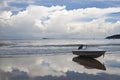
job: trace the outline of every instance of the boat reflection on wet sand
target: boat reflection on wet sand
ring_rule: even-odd
[[[84,66],[85,68],[90,69],[95,69],[106,70],[106,67],[103,65],[105,64],[103,64],[97,60],[92,58],[80,57],[75,57],[74,56],[73,61],[78,63],[79,64]]]

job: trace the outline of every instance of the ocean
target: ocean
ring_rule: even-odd
[[[47,39],[31,40],[16,40],[12,39],[14,40],[0,40],[0,55],[24,55],[28,54],[26,55],[43,54],[52,54],[67,53],[71,53],[72,51],[77,49],[81,44],[86,45],[89,47],[96,47],[100,49],[106,50],[108,52],[119,51],[120,49],[120,40],[118,39]]]
[[[41,39],[37,40],[0,40],[0,80],[120,80],[120,40],[118,39]],[[87,45],[87,47],[94,47],[100,49],[102,49],[106,51],[105,55],[94,59],[88,58],[82,58],[72,54],[73,49],[74,50],[77,50],[80,44]]]

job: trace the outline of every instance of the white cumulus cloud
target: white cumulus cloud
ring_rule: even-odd
[[[86,35],[86,37],[91,37],[101,36],[105,37],[106,35],[118,33],[120,32],[120,21],[112,22],[107,22],[106,19],[110,18],[109,14],[114,13],[120,12],[120,8],[103,8],[105,9],[99,8],[91,8],[79,9],[67,10],[65,6],[55,6],[47,7],[43,6],[29,5],[25,10],[21,11],[18,14],[14,15],[13,16],[11,11],[2,11],[0,14],[0,36],[1,38],[8,37],[39,37],[48,36],[55,37],[59,35],[62,35],[62,37],[66,37],[66,36],[74,34],[75,35],[79,35],[79,37],[85,37],[82,35]],[[70,36],[73,37],[75,36]]]

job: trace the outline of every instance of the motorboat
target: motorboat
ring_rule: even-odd
[[[71,51],[74,53],[72,54],[79,55],[80,57],[84,57],[95,58],[99,57],[105,54],[106,51],[100,49],[94,48],[85,48],[87,49],[83,49]]]

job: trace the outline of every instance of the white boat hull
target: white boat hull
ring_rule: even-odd
[[[96,58],[101,56],[104,55],[105,51],[88,51],[76,50],[77,51],[73,51],[72,50],[73,54],[78,55],[81,57],[85,57]]]

